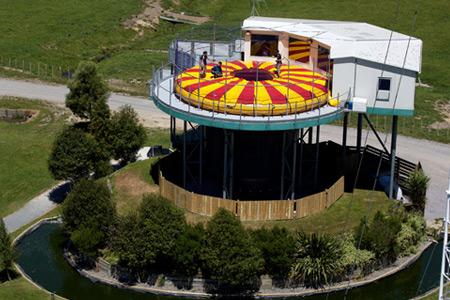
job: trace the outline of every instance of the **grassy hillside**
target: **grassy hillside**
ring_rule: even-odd
[[[156,31],[147,29],[142,36],[123,26],[123,22],[144,9],[144,0],[100,0],[96,1],[42,0],[33,1],[32,5],[26,0],[0,0],[0,7],[9,7],[0,11],[0,64],[9,64],[9,58],[16,67],[28,69],[31,61],[34,72],[38,62],[46,65],[41,65],[41,71],[47,74],[51,71],[47,65],[61,66],[66,69],[74,69],[80,60],[97,60],[101,71],[115,89],[145,95],[145,84],[151,75],[152,66],[159,65],[167,60],[167,49],[170,41],[178,35],[188,37],[187,33],[194,26],[186,25],[175,25],[162,21]],[[423,71],[420,77],[423,82],[429,84],[431,88],[417,88],[416,115],[415,120],[408,119],[405,126],[400,126],[401,133],[450,143],[450,82],[447,77],[450,72],[450,34],[449,1],[432,0],[428,1],[399,0],[399,15],[396,19],[396,1],[388,0],[371,1],[367,0],[325,0],[321,1],[305,0],[266,0],[258,9],[260,15],[280,17],[363,21],[419,37],[424,41],[423,58]],[[161,0],[161,5],[165,8],[198,15],[207,15],[212,17],[211,22],[196,27],[205,29],[205,34],[209,33],[213,23],[224,26],[228,29],[238,29],[243,19],[250,14],[250,1],[234,0],[213,0],[209,1],[191,0]],[[9,76],[23,76],[23,74],[0,68],[0,75]],[[417,2],[418,14],[415,29],[412,25]],[[444,130],[433,129],[428,125],[439,122],[438,128],[448,127]]]

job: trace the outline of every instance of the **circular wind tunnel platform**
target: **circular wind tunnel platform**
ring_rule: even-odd
[[[151,96],[157,106],[170,115],[176,118],[202,125],[228,129],[243,130],[284,130],[305,128],[329,123],[341,117],[343,109],[338,100],[330,97],[327,77],[316,72],[297,66],[282,65],[278,76],[275,64],[270,62],[238,61],[222,62],[222,77],[215,78],[212,73],[213,64],[208,64],[203,76],[199,66],[195,66],[175,76],[165,73],[165,77],[161,75],[159,81],[152,81]]]

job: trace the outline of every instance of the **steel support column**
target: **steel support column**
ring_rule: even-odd
[[[203,172],[203,156],[204,138],[204,128],[203,126],[199,126],[199,184],[201,192],[202,190],[202,186],[203,180],[202,182]]]
[[[233,197],[233,193],[234,167],[233,169],[234,163],[234,131],[231,131],[231,135],[230,140],[231,138],[230,144],[230,148],[229,171],[230,175],[229,176],[229,198],[232,199]]]
[[[390,165],[390,177],[389,194],[389,198],[393,199],[394,193],[394,183],[396,152],[397,131],[398,116],[394,115],[392,118],[391,142]]]
[[[187,127],[187,123],[188,122],[184,121],[183,128],[183,166],[183,188],[186,189],[186,175],[187,171],[186,156],[186,141]]]
[[[281,173],[280,192],[280,199],[284,199],[284,188],[285,170],[285,159],[286,137],[286,133],[287,132],[283,131],[282,149],[281,162]]]
[[[297,166],[296,168],[297,154],[298,138],[299,132],[297,129],[294,134],[293,147],[293,157],[292,172],[291,191],[291,200],[294,200],[295,198],[295,188],[296,174]]]
[[[227,175],[228,167],[228,140],[227,131],[228,130],[224,129],[224,157],[223,162],[224,160],[223,169],[223,194],[222,196],[225,200],[227,197],[227,179],[228,173]]]
[[[356,145],[358,156],[359,157],[360,157],[361,149],[362,131],[363,116],[362,113],[358,113],[357,126],[357,138]]]
[[[302,184],[303,166],[303,156],[304,138],[305,136],[304,129],[301,129],[300,136],[301,136],[300,141],[300,145],[299,164],[299,170],[298,174],[299,180],[299,186],[301,193],[302,191]]]
[[[348,112],[346,112],[344,113],[343,124],[343,131],[342,138],[343,154],[343,158],[344,168],[345,166],[346,155],[347,137],[348,119]]]
[[[311,126],[308,130],[308,144],[312,144],[313,136],[313,129]]]
[[[314,190],[318,189],[317,188],[319,168],[319,153],[320,147],[319,143],[320,137],[320,125],[317,126],[316,135],[316,151],[315,158],[314,177]]]

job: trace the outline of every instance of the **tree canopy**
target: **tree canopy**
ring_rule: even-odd
[[[111,124],[110,144],[112,148],[112,152],[115,159],[122,159],[127,162],[134,160],[137,152],[142,146],[144,144],[146,137],[146,132],[143,126],[139,122],[136,112],[129,106],[124,106],[117,112],[113,113],[111,120]]]
[[[81,118],[92,120],[95,115],[107,116],[109,119],[109,109],[106,103],[109,95],[107,85],[98,74],[96,64],[89,62],[81,62],[78,67],[73,78],[68,84],[69,92],[66,97],[66,105],[73,113],[75,115]]]
[[[59,134],[54,142],[48,162],[49,169],[55,179],[60,180],[69,180],[76,181],[82,178],[88,177],[94,168],[95,149],[96,145],[95,140],[81,129],[72,126],[68,126]]]
[[[64,222],[65,231],[69,233],[74,244],[83,252],[89,255],[95,255],[98,248],[104,245],[106,241],[110,227],[115,222],[115,208],[111,199],[111,195],[108,188],[105,183],[83,179],[75,185],[63,204],[63,209],[62,213]]]
[[[259,277],[263,267],[263,260],[260,252],[254,243],[249,234],[244,228],[238,218],[228,211],[224,209],[219,209],[217,213],[209,221],[206,228],[204,245],[202,253],[203,267],[202,272],[211,279],[217,282],[216,289],[222,293],[251,292],[256,291],[259,287],[260,282]]]
[[[9,273],[12,269],[14,257],[14,250],[11,241],[10,237],[6,229],[4,222],[2,218],[0,218],[0,273],[5,271],[9,279],[10,276]]]

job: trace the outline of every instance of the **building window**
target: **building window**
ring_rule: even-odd
[[[254,56],[275,56],[278,49],[278,36],[276,35],[251,35],[251,55]]]
[[[383,91],[390,91],[391,79],[389,78],[379,78],[378,86],[378,90]]]
[[[385,101],[389,101],[390,96],[391,82],[391,78],[384,78],[380,77],[378,80],[378,87],[377,96],[377,100]]]

